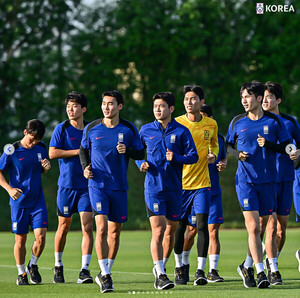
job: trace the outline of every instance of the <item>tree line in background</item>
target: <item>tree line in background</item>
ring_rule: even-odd
[[[228,125],[233,116],[243,112],[239,96],[239,87],[246,81],[255,80],[279,82],[283,87],[284,95],[280,110],[297,117],[300,113],[299,97],[300,61],[300,42],[297,29],[300,25],[300,19],[296,0],[287,2],[294,5],[297,13],[270,13],[256,16],[256,2],[241,0],[150,0],[116,0],[96,1],[92,4],[78,0],[0,0],[0,136],[0,147],[21,138],[25,124],[29,119],[38,118],[45,122],[47,129],[45,140],[47,144],[55,125],[66,118],[64,100],[67,93],[74,90],[84,93],[89,101],[86,119],[91,121],[101,116],[100,105],[101,95],[104,90],[117,89],[124,95],[125,103],[121,116],[133,122],[138,126],[153,120],[152,107],[152,95],[159,91],[172,91],[177,97],[175,116],[184,113],[182,85],[196,83],[203,87],[207,104],[212,105],[221,134],[226,134]],[[130,185],[139,184],[128,194],[134,216],[131,228],[146,227],[145,215],[139,211],[143,206],[142,175],[131,165],[129,179]],[[56,185],[58,175],[57,164],[54,160],[52,173],[46,178],[46,197],[48,208],[55,211]],[[235,200],[233,169],[228,168],[232,175],[226,175],[224,209],[227,201]],[[233,221],[240,210],[236,201],[236,212],[228,212],[229,221]],[[6,193],[1,189],[1,205],[9,202]],[[5,217],[9,220],[9,209]],[[10,227],[5,220],[5,228]],[[3,225],[0,221],[0,230]]]

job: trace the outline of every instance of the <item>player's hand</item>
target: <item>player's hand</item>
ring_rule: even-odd
[[[266,139],[259,134],[258,135],[257,141],[260,147],[263,147],[265,145],[266,141]]]
[[[174,153],[167,148],[166,157],[166,158],[168,161],[172,161],[174,154]]]
[[[212,164],[216,161],[216,157],[210,150],[209,153],[207,156],[208,164]]]
[[[295,160],[299,157],[300,153],[300,149],[297,149],[297,150],[293,152],[289,155],[291,160]]]
[[[141,164],[140,171],[143,172],[144,172],[148,171],[149,167],[149,166],[148,162],[144,162]]]
[[[225,170],[227,166],[227,164],[221,161],[219,161],[216,165],[219,172],[221,172]]]
[[[11,188],[8,192],[10,197],[14,200],[16,200],[20,197],[23,192],[21,189],[15,188]]]
[[[51,165],[49,161],[45,158],[46,159],[41,160],[41,164],[43,168],[44,171],[46,172],[50,170],[51,169]]]
[[[239,153],[239,160],[241,161],[245,161],[249,156],[249,154],[247,152],[243,151]]]
[[[91,179],[93,178],[93,174],[91,168],[91,164],[89,164],[84,170],[84,177],[87,179]]]
[[[117,150],[120,154],[125,154],[126,150],[126,148],[125,144],[118,142],[118,145],[116,146]]]

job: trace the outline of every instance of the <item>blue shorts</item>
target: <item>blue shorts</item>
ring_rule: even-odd
[[[179,221],[181,212],[182,204],[182,196],[181,192],[171,192],[151,193],[145,193],[145,201],[147,209],[147,213],[148,217],[158,215],[164,215],[168,219],[174,221]]]
[[[48,215],[46,205],[44,198],[38,201],[37,205],[32,208],[20,208],[16,206],[11,206],[11,214],[12,228],[12,232],[16,234],[27,234],[29,230],[29,224],[33,230],[40,228],[48,228]]]
[[[296,171],[295,169],[295,180],[293,186],[294,206],[296,211],[296,221],[299,222],[300,222],[300,169],[299,167]]]
[[[72,214],[85,211],[86,212],[92,212],[92,210],[88,192],[88,188],[78,189],[72,189],[61,187],[59,186],[57,194],[57,215],[60,216],[65,217],[67,218],[72,216]]]
[[[211,190],[209,186],[204,188],[193,190],[183,190],[182,192],[183,196],[183,200],[181,216],[181,220],[187,218],[191,213],[193,207],[194,209],[195,214],[209,214],[209,210],[211,194]]]
[[[89,188],[89,193],[92,207],[94,215],[95,216],[99,214],[106,215],[109,221],[120,223],[123,223],[127,221],[128,214],[127,195],[127,191],[123,190],[112,190],[90,187]]]
[[[236,190],[238,198],[242,211],[258,211],[260,216],[271,215],[276,208],[276,183],[259,183],[255,184],[242,181],[239,181],[236,185]]]
[[[293,197],[293,181],[283,181],[285,182],[276,183],[277,189],[277,202],[275,212],[279,215],[289,215],[291,209]]]

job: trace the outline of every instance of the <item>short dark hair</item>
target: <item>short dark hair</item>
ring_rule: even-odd
[[[74,102],[75,102],[81,105],[82,109],[83,107],[87,107],[87,99],[85,95],[81,93],[74,91],[73,91],[69,93],[68,94],[65,100],[65,104],[67,105],[69,101]]]
[[[188,92],[193,92],[197,94],[200,100],[204,99],[204,92],[202,88],[200,86],[196,85],[185,85],[183,88],[183,93],[186,94]]]
[[[212,107],[206,104],[205,104],[201,106],[200,111],[201,112],[205,113],[209,117],[213,116],[213,112]]]
[[[255,95],[255,97],[261,96],[264,97],[264,84],[258,81],[250,81],[252,82],[247,82],[243,84],[240,90],[240,97],[245,89],[251,95]]]
[[[170,92],[159,92],[155,94],[154,93],[153,99],[152,97],[153,101],[153,102],[157,99],[161,99],[165,101],[168,105],[168,107],[175,106],[175,103],[176,99],[174,94]]]
[[[103,92],[102,97],[103,100],[104,96],[108,96],[113,97],[115,98],[118,104],[119,106],[119,104],[123,104],[123,97],[121,93],[119,91],[115,90],[109,90],[111,91],[107,91]]]
[[[43,138],[45,131],[45,126],[43,122],[37,119],[33,119],[28,121],[25,130],[26,130],[28,134],[34,135],[35,138],[40,140]]]
[[[264,90],[266,90],[275,95],[276,99],[281,98],[282,100],[283,93],[281,85],[277,84],[279,83],[274,83],[269,81],[265,83]]]

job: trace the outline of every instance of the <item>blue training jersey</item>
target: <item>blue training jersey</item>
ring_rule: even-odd
[[[182,191],[182,174],[183,164],[192,164],[197,162],[198,158],[197,150],[190,132],[189,129],[179,123],[174,119],[168,123],[167,128],[164,130],[161,125],[157,120],[141,127],[140,135],[145,148],[147,149],[147,160],[149,167],[145,179],[145,192],[150,193],[158,193],[164,191]],[[173,160],[171,161],[167,161],[166,156],[167,148],[174,153]],[[135,162],[139,168],[145,160],[140,160]]]
[[[209,171],[211,183],[211,194],[212,196],[217,195],[222,193],[219,181],[219,172],[217,166],[216,166],[219,161],[226,158],[225,143],[224,137],[220,134],[218,134],[219,153],[216,161],[212,164],[208,164]]]
[[[288,155],[277,153],[277,164],[278,178],[278,182],[289,181],[293,181],[295,178],[295,172],[294,163],[290,158]],[[290,137],[298,146],[299,148],[300,142],[300,128],[298,122],[292,117],[288,115],[284,114],[281,113],[280,115]]]
[[[85,149],[90,151],[91,169],[93,173],[93,179],[89,179],[89,186],[94,187],[112,190],[128,190],[127,173],[129,158],[126,154],[121,154],[118,152],[116,147],[119,142],[123,143],[127,148],[131,148],[135,150],[142,150],[143,146],[136,128],[133,124],[126,120],[121,119],[118,125],[113,128],[108,128],[101,123],[101,118],[89,124],[84,130],[81,146]]]
[[[59,164],[60,174],[58,181],[58,186],[71,189],[78,189],[87,188],[88,184],[87,179],[83,175],[83,171],[80,162],[79,155],[74,157],[66,158],[62,158],[58,159]],[[83,130],[78,129],[71,125],[70,121],[66,120],[56,126],[52,135],[50,143],[50,147],[54,147],[58,149],[67,150],[75,150],[80,148],[81,140],[82,140]]]
[[[288,133],[281,119],[275,114],[264,111],[263,116],[257,120],[252,120],[248,118],[246,113],[236,116],[230,123],[226,138],[226,142],[233,145],[237,142],[237,150],[247,152],[250,156],[244,161],[238,161],[238,166],[236,174],[237,181],[242,181],[250,183],[265,183],[276,182],[278,181],[276,165],[276,153],[271,150],[264,147],[260,147],[257,142],[258,134],[265,138],[272,143],[282,143],[290,140]]]
[[[42,169],[41,160],[48,157],[45,143],[41,142],[38,143],[33,147],[29,149],[22,147],[20,141],[13,144],[15,151],[11,156],[3,153],[0,159],[0,170],[8,172],[9,178],[9,183],[11,187],[21,189],[23,193],[21,195],[17,200],[10,199],[10,205],[22,208],[31,208],[35,206],[40,198],[44,199],[41,179]]]

